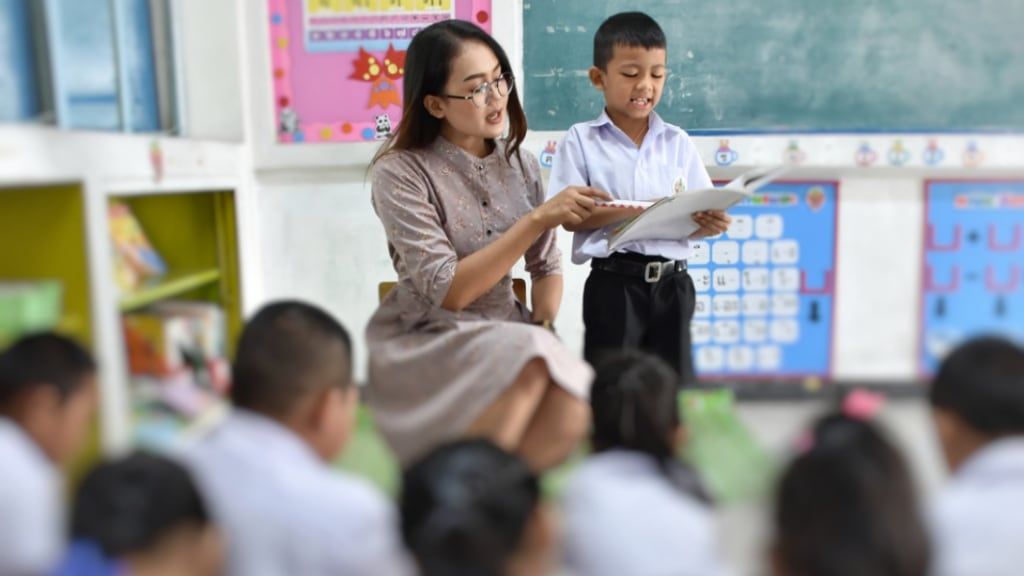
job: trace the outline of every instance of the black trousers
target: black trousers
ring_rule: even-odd
[[[625,274],[593,268],[585,284],[583,303],[583,316],[585,328],[584,355],[587,361],[596,366],[607,352],[625,349],[638,349],[657,355],[678,371],[684,385],[695,381],[691,347],[690,324],[695,309],[695,291],[693,281],[685,270],[661,277],[657,282],[648,283],[642,275]],[[644,263],[665,260],[636,254],[622,253],[610,257]]]

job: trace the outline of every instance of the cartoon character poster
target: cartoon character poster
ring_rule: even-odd
[[[413,35],[421,29],[435,22],[455,18],[470,21],[491,32],[491,0],[268,0],[277,141],[281,143],[374,141],[386,138],[401,119],[402,85],[406,50]]]

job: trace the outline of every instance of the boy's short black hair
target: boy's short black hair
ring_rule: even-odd
[[[96,373],[96,365],[90,353],[71,338],[50,332],[23,336],[0,355],[0,413],[22,394],[36,387],[51,387],[57,390],[62,400],[66,399],[86,383],[86,378]]]
[[[78,489],[72,513],[71,532],[72,539],[89,541],[98,546],[108,558],[114,558],[148,549],[156,544],[173,529],[187,525],[204,526],[210,523],[210,516],[206,505],[190,474],[184,467],[164,457],[139,452],[116,461],[102,463],[87,474]]]
[[[615,46],[641,47],[647,49],[666,48],[667,44],[666,38],[662,29],[653,18],[642,12],[622,12],[614,15],[605,20],[600,26],[594,36],[593,65],[598,68],[604,70],[613,56]]]
[[[344,389],[351,385],[351,342],[348,332],[335,318],[320,308],[300,301],[282,301],[267,305],[249,320],[240,337],[233,366],[233,381],[230,394],[233,403],[237,406],[273,416],[286,415],[300,399],[312,392],[332,386]]]
[[[991,435],[1024,434],[1024,349],[1003,338],[991,336],[983,336],[968,341],[957,348],[944,359],[930,389],[930,402],[934,407],[944,409],[955,414],[971,427],[982,433]]]

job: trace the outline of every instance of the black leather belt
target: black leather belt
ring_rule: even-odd
[[[685,260],[671,260],[665,261],[658,259],[652,259],[647,261],[614,255],[608,258],[592,258],[592,269],[600,270],[633,277],[640,278],[649,283],[656,283],[663,278],[687,270],[687,264]]]

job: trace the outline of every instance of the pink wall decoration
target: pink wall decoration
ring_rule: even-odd
[[[417,31],[434,22],[454,18],[465,19],[491,32],[491,0],[267,0],[269,8],[271,56],[277,141],[281,143],[321,142],[364,142],[384,139],[401,119],[402,83],[406,50],[412,37]]]

